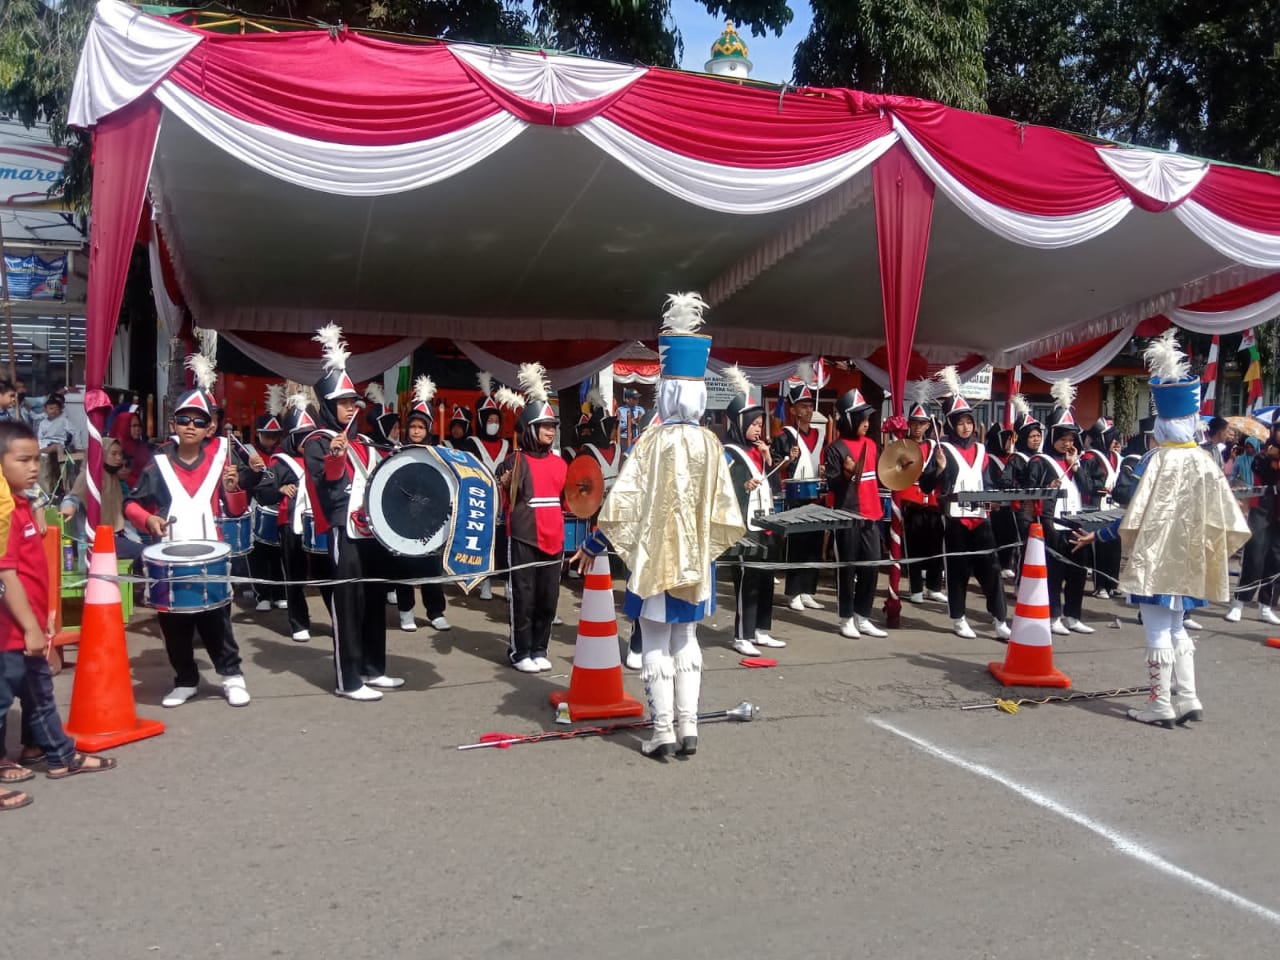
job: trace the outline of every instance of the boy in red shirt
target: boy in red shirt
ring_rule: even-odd
[[[52,675],[46,658],[50,635],[37,612],[49,610],[48,570],[41,538],[29,498],[19,495],[35,486],[39,475],[40,459],[37,439],[28,426],[17,422],[4,422],[0,424],[0,469],[9,488],[17,494],[9,518],[9,536],[0,560],[0,585],[4,586],[0,602],[0,744],[4,743],[4,720],[14,698],[19,695],[36,744],[44,750],[49,779],[60,779],[77,774],[111,769],[116,765],[113,759],[81,755],[63,729],[53,697]],[[0,763],[0,782],[7,784],[33,779],[34,773],[14,764]],[[0,792],[0,810],[18,809],[33,802],[26,793],[4,790]]]

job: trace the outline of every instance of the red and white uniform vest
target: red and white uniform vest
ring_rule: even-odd
[[[577,455],[590,455],[596,460],[601,469],[603,477],[603,488],[606,494],[611,490],[617,478],[622,459],[621,445],[616,443],[609,446],[607,454],[592,443],[585,443],[578,448]]]
[[[175,540],[221,540],[215,513],[221,513],[221,483],[228,456],[228,446],[225,439],[217,437],[212,439],[204,449],[205,458],[202,464],[193,469],[181,468],[181,477],[167,454],[156,454],[153,461],[170,495],[169,515],[172,520],[169,531]],[[197,485],[193,491],[190,487],[191,483]]]
[[[505,439],[490,440],[478,437],[468,437],[464,442],[462,449],[475,455],[491,475],[496,475],[498,468],[507,458],[510,454],[510,442]]]
[[[968,448],[974,454],[972,464],[967,458],[964,451],[947,441],[940,441],[940,444],[957,466],[957,475],[952,494],[963,492],[981,492],[986,489],[984,471],[987,464],[987,452],[975,443]],[[964,520],[986,519],[988,509],[983,506],[967,506],[959,504],[953,496],[947,506],[948,516]]]
[[[1089,450],[1083,453],[1082,458],[1094,459],[1102,465],[1105,473],[1105,485],[1109,490],[1114,490],[1118,478],[1119,458],[1112,459],[1114,455],[1109,452]],[[1098,494],[1098,509],[1110,509],[1114,506],[1114,502],[1109,494],[1102,493]]]
[[[304,466],[294,457],[283,453],[278,453],[273,456],[273,461],[283,462],[294,476],[297,489],[297,493],[290,506],[289,498],[282,496],[278,514],[278,521],[283,523],[287,516],[291,531],[300,537],[303,532],[303,515],[312,513],[309,484],[306,479]]]
[[[763,529],[755,519],[759,513],[773,513],[772,492],[763,470],[763,457],[755,448],[748,450],[733,444],[725,444],[725,450],[729,455],[743,462],[749,470],[750,478],[761,482],[754,490],[747,491],[747,508],[745,518],[748,529],[758,531]]]
[[[791,469],[790,479],[819,479],[823,473],[821,460],[822,444],[822,432],[812,427],[808,435],[802,435],[795,426],[788,425],[783,428],[792,435],[801,452]]]
[[[345,475],[349,485],[347,514],[345,530],[351,539],[369,539],[373,537],[364,509],[365,493],[369,476],[378,461],[378,454],[362,438],[352,437],[346,449]],[[332,525],[328,517],[314,514],[315,528],[318,533],[328,532]],[[329,438],[336,436],[334,431],[321,429],[308,436],[303,446],[317,435]],[[307,476],[308,494],[314,503],[315,495],[312,477]]]
[[[1082,499],[1080,491],[1074,480],[1063,465],[1055,457],[1042,453],[1036,457],[1050,464],[1057,478],[1060,482],[1060,488],[1066,491],[1065,497],[1054,498],[1053,516],[1058,517],[1066,513],[1079,513],[1082,509]],[[1055,522],[1053,527],[1057,530],[1066,530],[1071,528]]]

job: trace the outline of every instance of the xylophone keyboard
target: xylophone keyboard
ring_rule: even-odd
[[[1261,497],[1267,494],[1272,488],[1269,486],[1253,486],[1251,487],[1233,488],[1233,496],[1239,499],[1249,499]]]
[[[1123,518],[1125,511],[1122,507],[1113,509],[1091,510],[1082,511],[1077,513],[1060,515],[1054,519],[1064,525],[1087,533],[1093,532],[1106,526],[1116,520]]]
[[[857,520],[862,519],[856,514],[812,503],[781,512],[756,516],[755,522],[769,532],[783,536],[823,531],[830,531],[852,527]]]
[[[1066,496],[1066,490],[1061,488],[1011,488],[1013,489],[977,491],[958,491],[953,495],[956,502],[963,506],[985,505],[1057,499]]]

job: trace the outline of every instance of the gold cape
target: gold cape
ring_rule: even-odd
[[[1120,589],[1137,596],[1171,595],[1221,602],[1229,601],[1228,558],[1251,537],[1247,522],[1223,472],[1205,451],[1197,447],[1160,446],[1153,452],[1120,525],[1120,536],[1126,560],[1120,576]]]
[[[665,593],[691,603],[702,603],[711,597],[711,563],[745,534],[745,526],[721,443],[708,429],[689,425],[666,425],[642,432],[602,507],[597,524],[631,571],[628,590],[643,599]]]

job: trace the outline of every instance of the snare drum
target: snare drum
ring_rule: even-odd
[[[787,479],[783,481],[784,495],[785,500],[789,502],[812,501],[819,499],[821,492],[821,482],[818,478],[811,479]]]
[[[143,548],[141,562],[145,580],[144,603],[162,612],[195,613],[216,609],[231,603],[231,588],[228,580],[231,550],[227,543],[212,541],[168,541]]]
[[[265,508],[260,505],[255,504],[252,511],[252,538],[254,542],[272,546],[279,546],[278,511],[273,508]]]
[[[232,556],[241,556],[246,555],[252,550],[252,517],[249,512],[237,517],[220,517],[216,520],[219,529],[222,541],[228,545]]]
[[[308,511],[303,513],[302,520],[302,548],[306,553],[328,555],[329,537],[328,532],[321,533],[317,531],[313,512]]]
[[[564,553],[569,556],[576,552],[586,539],[589,533],[589,521],[566,511],[564,515]]]

